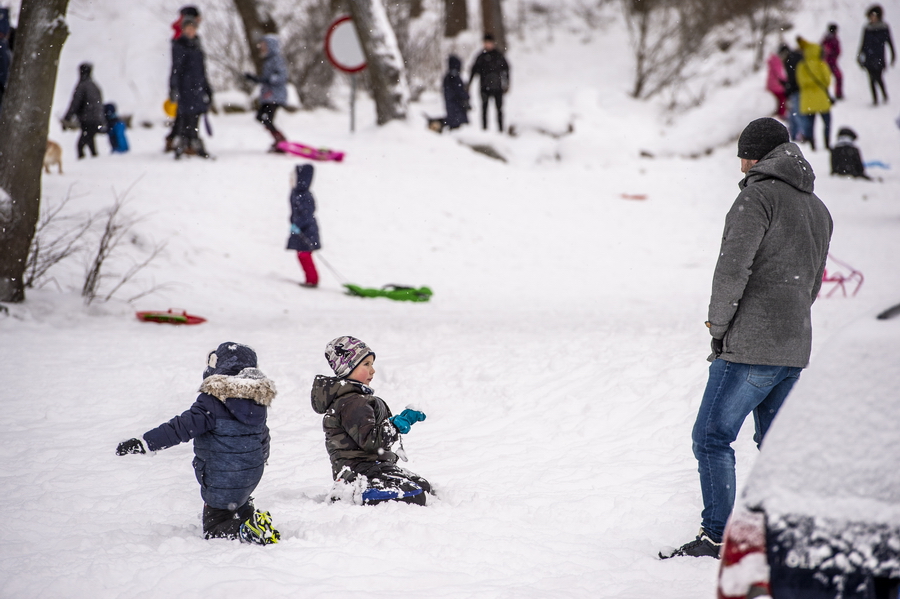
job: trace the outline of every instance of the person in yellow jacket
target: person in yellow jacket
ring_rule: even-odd
[[[832,100],[828,92],[832,74],[829,67],[822,57],[822,47],[818,44],[812,43],[798,36],[797,41],[805,58],[796,66],[796,78],[799,89],[799,114],[804,115],[805,125],[805,138],[810,142],[811,148],[815,150],[814,124],[816,114],[821,115],[824,125],[824,144],[826,149],[830,149],[830,133]]]

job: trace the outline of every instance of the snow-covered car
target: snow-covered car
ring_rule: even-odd
[[[889,320],[864,319],[847,326],[826,343],[803,374],[771,427],[726,529],[718,583],[718,599],[771,597],[775,599],[897,599],[900,580],[900,369],[900,318]]]

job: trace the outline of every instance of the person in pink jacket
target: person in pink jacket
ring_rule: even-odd
[[[766,89],[775,96],[777,103],[776,115],[780,118],[784,118],[786,114],[786,100],[785,83],[787,77],[782,57],[782,54],[786,54],[788,50],[787,46],[782,46],[777,53],[773,53],[768,59],[768,71]]]
[[[838,29],[838,25],[831,22],[828,26],[828,32],[822,39],[821,44],[823,51],[823,59],[832,71],[835,81],[835,99],[843,99],[842,86],[842,73],[837,63],[838,58],[841,53],[841,45],[837,35]]]

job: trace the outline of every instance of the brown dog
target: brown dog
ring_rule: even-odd
[[[54,164],[58,166],[58,174],[63,174],[61,156],[62,158],[62,150],[59,144],[47,139],[47,147],[43,161],[43,165],[46,173],[50,174],[50,166],[54,165]]]

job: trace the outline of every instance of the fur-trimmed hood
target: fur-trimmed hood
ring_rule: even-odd
[[[274,382],[268,378],[258,368],[245,368],[236,375],[226,375],[218,374],[207,377],[200,386],[199,391],[212,396],[227,404],[227,399],[250,399],[256,404],[269,407],[277,393]]]

